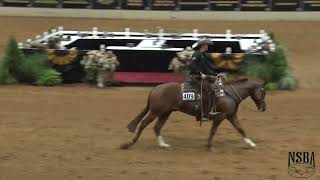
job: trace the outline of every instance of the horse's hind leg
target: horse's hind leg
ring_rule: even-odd
[[[143,111],[138,114],[128,125],[127,127],[130,133],[131,132],[135,132],[136,129],[139,124],[142,120],[144,116],[148,113],[150,107],[149,102],[150,101],[148,101],[146,106]]]
[[[210,132],[210,134],[208,140],[208,148],[211,152],[212,149],[213,151],[212,144],[213,137],[217,131],[218,128],[224,118],[220,113],[219,115],[215,116],[215,118],[213,120],[212,126]]]
[[[154,131],[156,135],[157,138],[158,144],[160,147],[164,147],[165,148],[170,147],[170,145],[165,143],[165,142],[163,138],[160,134],[161,134],[161,130],[162,128],[166,122],[168,118],[171,113],[170,111],[169,113],[167,113],[163,115],[159,116],[158,120],[154,127]]]
[[[256,148],[256,145],[251,139],[247,138],[247,136],[244,130],[240,124],[240,122],[236,115],[235,115],[231,117],[228,117],[228,119],[235,128],[241,135],[243,138],[244,142],[254,148],[255,146]]]
[[[151,111],[147,116],[141,123],[139,127],[138,131],[135,136],[132,140],[131,142],[121,145],[120,149],[127,149],[133,145],[137,142],[141,134],[145,127],[146,127],[158,116],[154,115]]]

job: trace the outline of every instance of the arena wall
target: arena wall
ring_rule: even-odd
[[[226,21],[320,21],[320,12],[261,12],[227,11],[221,11],[217,12],[211,11],[192,11],[156,11],[134,10],[113,10],[71,9],[61,9],[39,8],[28,8],[6,7],[0,7],[0,16],[21,16],[44,17],[63,17],[86,18],[98,18],[121,19],[137,19],[160,20],[199,20]]]

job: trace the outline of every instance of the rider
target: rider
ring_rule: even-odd
[[[207,77],[204,75],[217,75],[216,68],[216,67],[213,61],[210,53],[206,53],[208,50],[209,45],[213,45],[213,42],[209,40],[205,39],[206,40],[201,40],[193,44],[192,47],[195,51],[193,55],[192,54],[192,59],[190,67],[190,74],[193,75],[201,75],[202,79],[203,78]]]
[[[207,39],[205,39],[197,42],[192,45],[192,47],[195,51],[192,57],[192,60],[190,65],[190,69],[191,81],[198,83],[199,79],[193,77],[193,75],[199,76],[200,75],[203,79],[207,77],[207,75],[212,75],[216,76],[218,73],[216,70],[216,66],[213,61],[210,53],[205,53],[208,51],[209,45],[213,45],[213,42]],[[215,115],[219,113],[220,112],[215,112],[215,108],[211,108],[211,111],[208,113],[211,115]],[[210,92],[213,92],[214,95],[214,89],[213,85],[210,85],[209,88]]]

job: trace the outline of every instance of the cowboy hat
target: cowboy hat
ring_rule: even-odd
[[[213,45],[213,42],[208,39],[203,39],[205,40],[200,40],[192,45],[192,48],[195,49],[196,49],[204,45]]]

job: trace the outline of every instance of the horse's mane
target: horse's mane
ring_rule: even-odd
[[[240,83],[248,81],[248,78],[246,77],[238,77],[236,78],[231,80],[227,80],[226,84],[233,84]]]
[[[250,81],[250,82],[258,85],[262,84],[266,84],[265,83],[263,80],[250,77],[251,78],[247,77],[239,76],[241,77],[236,77],[236,78],[231,80],[227,80],[226,84],[235,84],[242,83]]]

